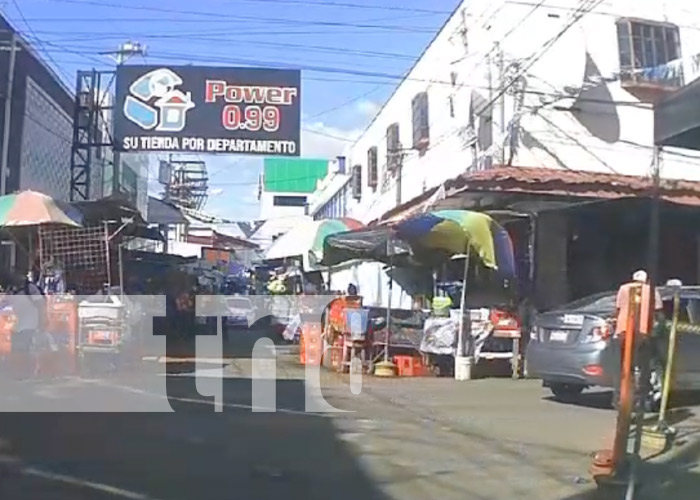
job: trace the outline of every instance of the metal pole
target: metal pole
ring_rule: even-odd
[[[11,40],[6,88],[5,97],[2,148],[2,155],[0,169],[0,195],[7,195],[7,188],[8,166],[11,119],[12,98],[14,83],[14,76],[16,63],[17,43],[17,36],[15,32],[11,33]]]
[[[397,161],[396,182],[396,206],[400,206],[402,202],[402,177],[403,155],[403,150],[399,147],[399,151],[392,153],[398,155]]]
[[[124,277],[123,254],[123,246],[120,242],[118,245],[118,262],[119,270],[120,292],[120,296],[123,298],[125,294],[124,291]]]
[[[389,255],[389,273],[390,281],[389,279],[388,302],[387,308],[386,329],[386,343],[384,355],[384,360],[387,364],[389,361],[389,355],[391,332],[391,305],[393,286],[393,256]]]
[[[127,43],[121,45],[115,54],[114,53],[117,69],[126,62],[128,56],[139,55],[145,55],[145,47],[138,43],[127,42]],[[113,161],[113,183],[112,181],[113,190],[112,195],[118,195],[121,191],[120,175],[121,169],[121,152],[114,148]]]
[[[635,364],[638,371],[639,379],[637,386],[637,398],[633,452],[631,459],[630,474],[626,495],[626,500],[633,500],[635,493],[642,442],[645,411],[645,404],[649,391],[650,365],[651,360],[650,351],[650,337],[653,333],[654,322],[656,309],[656,291],[655,287],[659,272],[658,268],[660,221],[660,160],[661,148],[655,145],[653,152],[653,183],[650,215],[648,261],[649,293],[647,309],[649,317],[639,318],[641,330],[641,321],[646,321],[647,335],[640,335],[637,351],[637,360]]]
[[[646,396],[648,392],[647,387],[646,378],[648,378],[648,358],[645,354],[648,341],[643,335],[638,334],[635,343],[637,344],[635,353],[636,361],[634,365],[639,376],[635,389],[635,413],[633,450],[632,455],[629,460],[629,474],[625,498],[625,500],[634,500],[639,466],[643,431]],[[635,313],[639,326],[635,329],[635,333],[641,332],[642,322],[647,318],[642,318],[640,313],[642,308],[641,301],[642,300],[641,286],[638,300],[639,304],[636,309]],[[652,286],[650,296],[653,300],[655,291]],[[654,310],[652,306],[652,315]]]
[[[504,56],[499,43],[496,41],[495,48],[498,54],[498,59],[497,63],[498,69],[498,79],[499,93],[500,95],[498,103],[499,107],[499,124],[502,144],[500,161],[501,165],[505,164],[505,92],[503,92],[505,75],[504,62]]]
[[[116,196],[120,194],[120,172],[121,152],[117,148],[113,146],[112,171],[113,178],[112,181],[112,191],[111,195]],[[124,51],[120,50],[116,55],[116,60],[117,70],[123,64],[124,60]],[[115,108],[114,112],[119,112]]]
[[[461,357],[465,355],[464,342],[464,327],[465,323],[464,318],[466,310],[466,292],[469,263],[469,253],[466,254],[464,264],[463,279],[460,302],[460,314],[458,335],[457,350],[456,356]]]
[[[106,267],[106,271],[107,279],[106,283],[108,290],[108,292],[111,287],[111,268],[110,249],[109,222],[104,222],[105,249]]]
[[[654,296],[654,288],[658,279],[659,242],[660,232],[660,178],[661,146],[654,146],[653,153],[653,164],[652,175],[653,181],[649,233],[648,273],[650,284],[652,288],[650,297],[653,306]],[[654,306],[648,310],[654,311]]]
[[[671,385],[673,374],[674,361],[676,349],[677,330],[680,308],[680,289],[677,289],[674,294],[673,311],[672,321],[669,340],[666,369],[663,385],[661,406],[659,413],[658,428],[663,431],[667,427],[666,420],[666,416]]]

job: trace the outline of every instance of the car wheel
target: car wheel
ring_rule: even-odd
[[[555,398],[562,401],[572,401],[576,399],[581,394],[585,387],[580,385],[566,384],[550,384],[549,387]]]

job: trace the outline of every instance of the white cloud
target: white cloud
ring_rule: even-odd
[[[380,104],[374,101],[369,100],[365,99],[361,99],[355,103],[355,107],[358,112],[368,117],[372,117],[377,114],[381,106]]]
[[[346,130],[325,125],[322,121],[321,122],[307,123],[302,125],[301,152],[303,157],[331,158],[345,154],[346,150],[362,133],[362,129],[354,129]]]

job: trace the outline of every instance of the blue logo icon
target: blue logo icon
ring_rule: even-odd
[[[196,106],[192,101],[190,92],[185,93],[176,88],[184,82],[175,72],[165,68],[161,68],[150,72],[143,75],[133,82],[129,88],[130,95],[126,97],[123,110],[125,117],[143,129],[170,132],[180,132],[186,127],[186,112]]]

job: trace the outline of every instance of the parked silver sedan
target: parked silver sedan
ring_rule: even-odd
[[[584,389],[597,386],[616,388],[621,362],[618,341],[612,337],[612,321],[616,313],[616,292],[605,292],[586,297],[549,312],[539,314],[534,323],[526,353],[526,364],[528,376],[542,379],[544,386],[549,388],[557,399],[574,401]],[[683,391],[700,390],[700,334],[680,334],[679,341],[674,389]],[[681,287],[680,323],[700,326],[700,287]],[[664,306],[664,320],[670,320],[673,307],[673,289],[668,287],[658,287]],[[652,372],[652,392],[650,399],[652,403],[659,400],[663,375],[661,366],[657,366]],[[662,344],[660,349],[665,358],[667,346]]]

